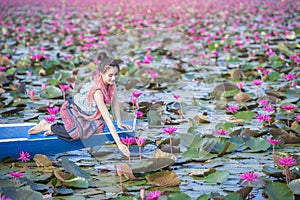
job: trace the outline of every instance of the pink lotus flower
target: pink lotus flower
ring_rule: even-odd
[[[253,80],[252,83],[253,85],[258,86],[262,84],[264,82],[260,80]]]
[[[21,151],[23,152],[19,153],[20,157],[17,159],[23,161],[21,162],[26,162],[30,160],[30,154],[27,152]]]
[[[14,178],[14,184],[16,184],[16,179],[24,176],[24,173],[17,171],[15,172],[13,171],[8,173]]]
[[[129,146],[133,144],[135,142],[135,138],[134,137],[130,137],[126,136],[126,138],[121,137],[123,138],[121,138],[121,142],[126,145],[127,145],[127,146],[129,150]],[[131,161],[131,159],[129,155],[128,159],[130,163]]]
[[[266,53],[266,55],[270,56],[274,55],[275,52],[272,51],[272,49],[269,49]]]
[[[141,61],[139,60],[137,60],[133,63],[137,66],[141,66]]]
[[[221,135],[225,135],[229,132],[227,130],[223,129],[222,129],[215,130],[215,133]]]
[[[141,97],[142,92],[138,91],[137,92],[133,92],[132,95],[133,97],[138,98],[140,95]]]
[[[11,198],[6,197],[3,195],[2,197],[1,195],[1,200],[11,200]]]
[[[271,139],[267,139],[268,142],[272,145],[280,144],[281,142],[281,140]]]
[[[268,100],[267,99],[263,99],[259,101],[258,104],[261,105],[267,105],[268,104]]]
[[[258,181],[258,174],[257,174],[253,172],[244,172],[244,174],[239,177],[244,180],[241,182],[241,185],[247,181],[249,186],[251,186],[253,180],[254,181]]]
[[[285,157],[283,158],[278,158],[279,163],[283,166],[289,167],[295,165],[297,165],[297,160],[296,162],[295,158],[291,157]]]
[[[48,123],[52,123],[56,121],[57,119],[55,115],[49,115],[51,116],[47,116],[45,119]]]
[[[288,74],[284,76],[287,81],[294,79],[296,76],[296,74]]]
[[[134,137],[130,137],[126,136],[126,138],[123,138],[122,136],[121,141],[122,143],[129,146],[130,145],[131,145],[135,142],[135,138]]]
[[[243,87],[244,85],[244,83],[243,82],[239,82],[238,84],[237,82],[237,86],[240,91]]]
[[[294,110],[297,106],[290,104],[292,105],[282,105],[281,108],[287,111],[290,111]]]
[[[35,96],[35,91],[34,90],[30,90],[29,93],[29,94],[31,98]]]
[[[173,96],[176,100],[177,101],[180,97],[180,95],[174,94]]]
[[[149,192],[149,193],[146,197],[147,200],[156,200],[161,196],[161,192],[158,190],[154,191]]]
[[[70,86],[68,85],[59,85],[59,86],[63,93],[64,92],[68,90],[70,90]]]
[[[269,121],[269,123],[272,119],[269,115],[263,114],[257,114],[256,117],[260,122]]]
[[[238,110],[238,106],[232,105],[227,107],[227,111],[231,112],[232,113],[236,113]]]
[[[42,86],[42,90],[46,90],[47,85],[44,83],[42,83],[41,88]]]
[[[174,133],[176,130],[177,132],[177,128],[175,127],[166,127],[168,128],[163,128],[163,132],[169,134],[170,135]]]
[[[149,74],[151,77],[152,79],[153,77],[153,79],[158,77],[158,73],[152,70],[145,70],[145,73]]]
[[[138,137],[136,139],[135,137],[136,144],[140,147],[145,143],[146,139],[147,138]]]
[[[6,69],[6,67],[4,66],[0,66],[0,71],[5,71]]]
[[[166,127],[168,128],[163,128],[163,132],[169,134],[170,149],[170,152],[173,153],[172,137],[172,134],[177,131],[177,128],[175,127]]]
[[[139,118],[143,116],[143,112],[139,111],[136,112],[136,117]]]
[[[267,105],[263,107],[263,110],[269,112],[270,112],[274,111],[274,107],[270,105]]]
[[[297,165],[297,160],[296,162],[295,158],[291,157],[287,157],[289,156],[282,158],[278,158],[278,163],[279,161],[280,165],[284,166],[285,170],[286,182],[288,185],[290,182],[290,178],[291,176],[289,168],[290,166]]]
[[[138,144],[139,149],[139,153],[140,161],[142,158],[142,148],[141,148],[144,144],[146,140],[146,138],[138,137],[135,139],[137,146]]]
[[[47,108],[47,112],[48,111],[50,115],[54,115],[54,116],[59,112],[60,108],[58,107],[54,107],[50,108]]]
[[[265,69],[264,71],[263,69],[263,74],[266,75],[270,74],[269,73],[269,70]]]
[[[300,114],[298,114],[295,118],[296,121],[299,122],[300,122]]]

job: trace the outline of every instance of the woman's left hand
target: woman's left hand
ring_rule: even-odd
[[[132,129],[132,127],[131,126],[127,124],[124,124],[121,122],[118,123],[118,129],[119,127],[122,131],[125,127],[125,129]]]

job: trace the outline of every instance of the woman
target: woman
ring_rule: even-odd
[[[123,124],[121,120],[118,99],[115,90],[116,89],[115,84],[119,71],[119,65],[117,61],[109,57],[107,57],[105,53],[99,55],[100,61],[98,67],[99,72],[95,77],[93,82],[86,83],[78,94],[74,96],[74,101],[71,97],[63,104],[60,111],[62,120],[64,122],[58,122],[54,124],[51,124],[44,120],[28,131],[29,134],[34,134],[45,131],[45,135],[51,135],[56,134],[61,138],[68,140],[82,139],[86,139],[92,135],[103,132],[104,126],[103,120],[106,122],[111,134],[120,150],[125,156],[129,157],[130,155],[129,149],[121,141],[112,122],[107,106],[107,104],[111,104],[119,128],[123,129],[125,128],[129,129],[131,128],[128,124]]]

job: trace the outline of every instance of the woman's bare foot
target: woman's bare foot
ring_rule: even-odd
[[[51,130],[49,130],[45,132],[44,135],[45,136],[55,135],[54,134]]]
[[[46,131],[49,124],[46,120],[41,120],[43,121],[40,121],[37,125],[32,128],[28,130],[28,134],[37,134],[41,132]]]

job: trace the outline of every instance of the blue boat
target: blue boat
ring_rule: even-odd
[[[0,124],[0,160],[6,157],[18,158],[21,151],[28,152],[32,155],[38,154],[51,155],[58,153],[81,149],[88,147],[99,146],[101,145],[114,143],[114,139],[110,133],[108,128],[106,125],[103,133],[94,135],[86,140],[82,140],[66,141],[57,137],[56,135],[46,136],[42,133],[32,135],[28,134],[28,130],[37,123],[24,123],[22,124]],[[128,136],[135,137],[136,126],[136,119],[132,120],[122,122],[131,126],[133,128],[129,130],[126,129],[122,130],[118,128],[115,121],[113,122],[115,126],[120,138]]]

